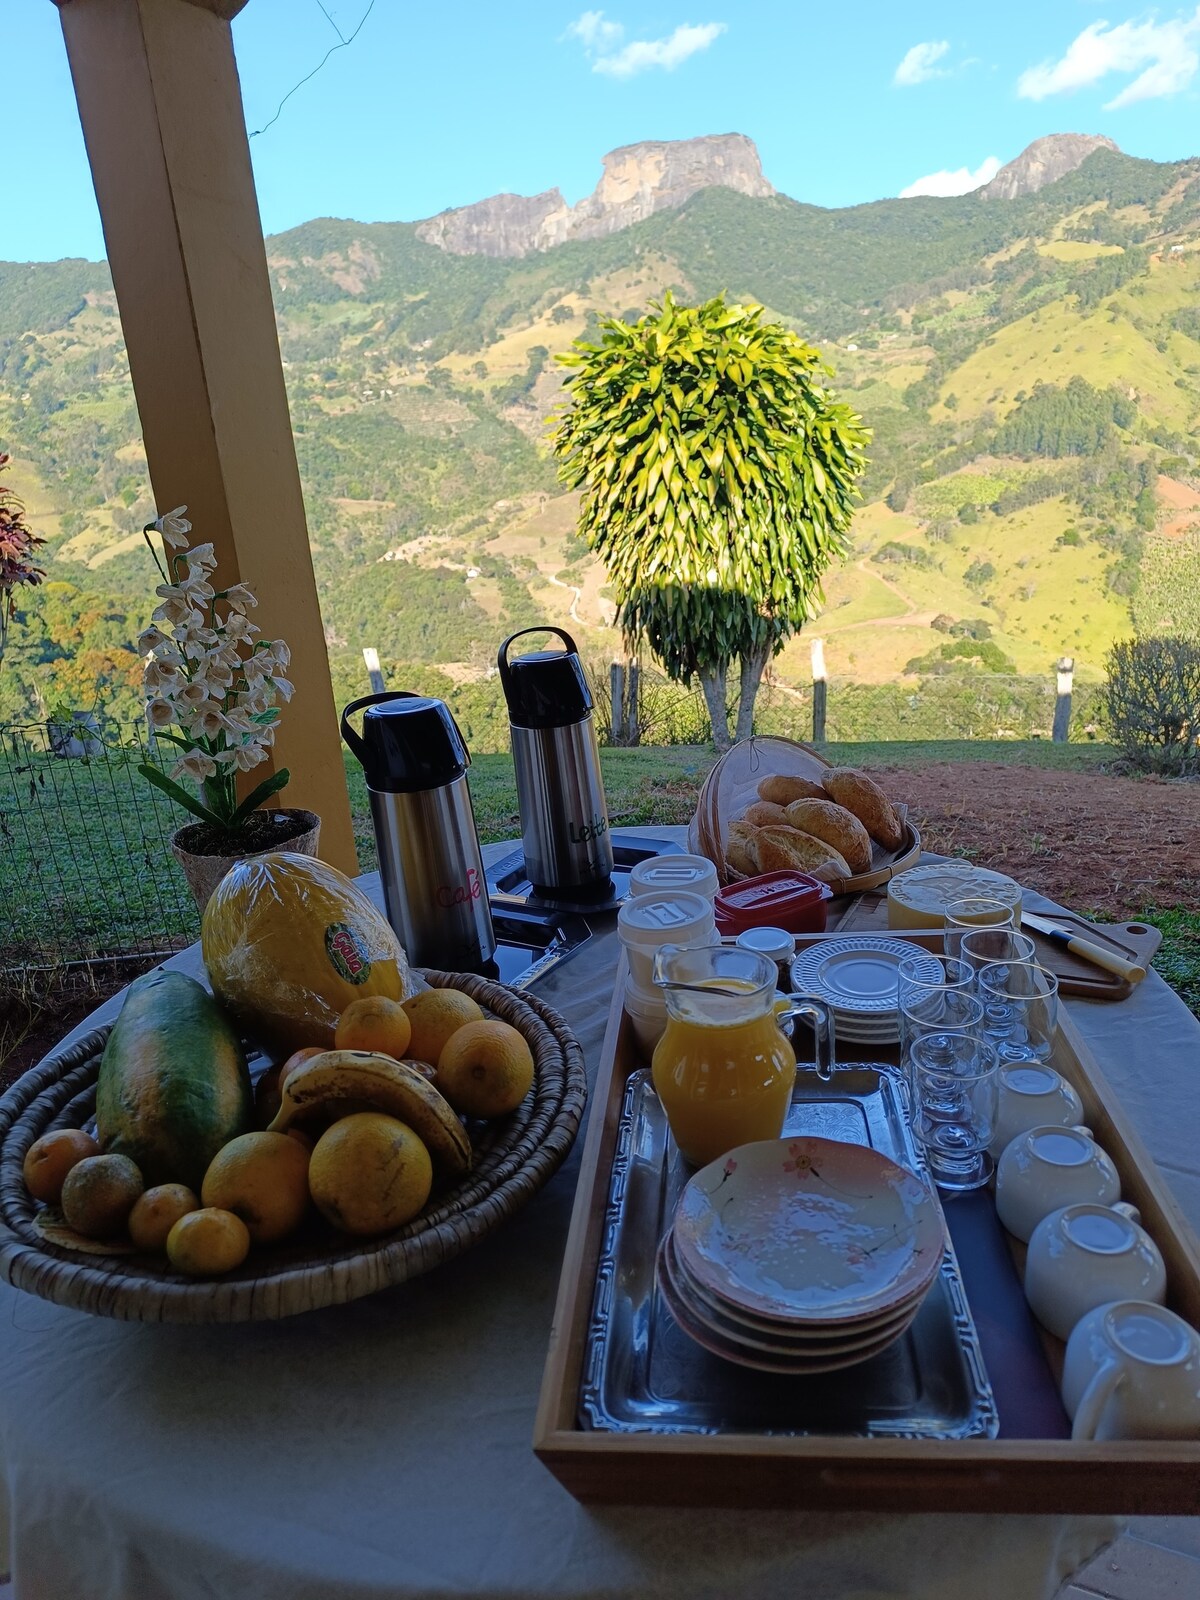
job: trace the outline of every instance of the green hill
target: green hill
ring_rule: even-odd
[[[560,386],[552,356],[607,315],[638,315],[662,290],[758,298],[820,346],[876,437],[851,554],[829,578],[819,622],[832,675],[872,685],[999,670],[1044,676],[1059,653],[1074,654],[1082,679],[1098,679],[1107,646],[1139,618],[1193,625],[1171,598],[1197,572],[1200,478],[1200,161],[1158,165],[1100,149],[1068,176],[1023,199],[896,199],[836,211],[716,188],[614,234],[515,259],[449,254],[419,238],[415,225],[316,220],[267,241],[282,350],[328,637],[340,690],[362,688],[361,644],[376,645],[394,682],[432,665],[461,693],[482,680],[502,627],[529,617],[568,622],[599,658],[616,643],[603,573],[573,537],[573,501],[561,494],[541,441]],[[104,264],[72,261],[32,266],[0,263],[0,440],[46,546],[54,588],[31,600],[0,677],[0,721],[37,712],[55,698],[100,696],[128,713],[138,672],[131,642],[151,604],[152,574],[138,532],[153,512],[115,301]],[[783,687],[807,680],[807,641],[793,641],[776,666]]]

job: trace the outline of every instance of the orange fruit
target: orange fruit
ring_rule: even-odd
[[[320,1137],[309,1164],[309,1183],[313,1200],[327,1220],[344,1232],[367,1237],[401,1227],[424,1207],[432,1186],[433,1171],[428,1149],[411,1128],[394,1118],[378,1112],[359,1112],[340,1119]]]
[[[193,1276],[219,1275],[233,1270],[245,1260],[250,1248],[250,1234],[244,1222],[231,1212],[216,1208],[203,1208],[188,1213],[178,1219],[167,1236],[166,1251],[171,1264],[179,1270]]]
[[[466,1024],[482,1020],[484,1013],[474,1000],[459,990],[434,988],[420,993],[402,1004],[411,1024],[411,1036],[408,1046],[408,1055],[414,1059],[436,1064],[445,1045],[455,1032]]]
[[[323,1046],[313,1046],[300,1049],[289,1056],[278,1069],[278,1086],[281,1088],[291,1072],[308,1060],[326,1052]]]
[[[133,1243],[139,1251],[158,1253],[165,1251],[167,1238],[173,1226],[182,1216],[199,1209],[200,1202],[196,1195],[183,1184],[169,1183],[154,1187],[144,1192],[135,1203],[128,1217],[128,1230]]]
[[[491,1020],[469,1023],[454,1033],[440,1054],[434,1083],[455,1110],[464,1115],[486,1118],[500,1117],[518,1108],[534,1082],[534,1061],[527,1042],[519,1031],[500,1020]]]
[[[200,1191],[203,1206],[231,1212],[245,1224],[254,1245],[270,1244],[281,1240],[301,1225],[309,1205],[308,1178],[309,1153],[300,1142],[282,1134],[263,1131],[240,1135],[225,1145],[210,1162]]]
[[[400,1002],[377,995],[355,1000],[341,1014],[335,1032],[335,1048],[383,1054],[399,1060],[404,1058],[408,1050],[412,1032],[411,1020]]]
[[[24,1158],[23,1175],[27,1189],[34,1199],[53,1205],[59,1204],[64,1182],[70,1171],[82,1160],[100,1154],[100,1147],[94,1139],[81,1129],[62,1129],[42,1136],[31,1145]]]
[[[84,1158],[71,1168],[63,1184],[60,1205],[68,1226],[86,1237],[101,1239],[114,1236],[124,1229],[132,1208],[145,1189],[141,1173],[133,1161],[120,1154],[102,1154]]]

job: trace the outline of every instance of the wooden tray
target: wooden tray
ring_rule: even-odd
[[[588,1431],[578,1421],[579,1397],[617,1129],[627,1077],[643,1062],[621,1003],[624,971],[620,972],[596,1085],[535,1427],[534,1451],[572,1494],[585,1502],[860,1509],[873,1511],[1170,1514],[1200,1513],[1200,1441],[1082,1442],[1035,1436],[977,1440],[923,1440],[735,1434],[623,1434]],[[1138,1207],[1168,1266],[1168,1305],[1200,1326],[1200,1244],[1069,1017],[1062,1018],[1053,1063],[1081,1094],[1089,1126],[1119,1168],[1124,1196]],[[1046,1337],[1053,1362],[1063,1347]]]
[[[1123,1000],[1135,990],[1133,984],[1086,961],[1027,927],[1024,931],[1035,940],[1038,961],[1057,976],[1061,992],[1101,1000]],[[1066,911],[1045,914],[1059,926],[1089,939],[1147,967],[1163,941],[1161,931],[1141,922],[1098,924]],[[888,906],[886,896],[865,894],[844,904],[840,914],[834,906],[827,931],[841,933],[875,933],[894,938],[913,939],[941,955],[943,947],[941,930],[933,931],[931,943],[925,936],[930,930],[896,930],[888,928]],[[814,936],[801,936],[797,944],[811,943]]]

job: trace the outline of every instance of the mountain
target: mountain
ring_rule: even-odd
[[[1200,160],[1156,164],[1098,146],[1066,173],[1014,197],[916,198],[825,210],[768,190],[750,143],[723,138],[613,152],[596,193],[573,211],[581,231],[554,245],[531,244],[549,211],[506,209],[507,252],[461,253],[422,236],[429,225],[317,220],[267,240],[280,338],[331,658],[339,693],[364,692],[361,646],[375,645],[391,681],[450,693],[469,738],[504,740],[489,665],[502,632],[539,618],[563,623],[601,660],[616,644],[604,571],[575,538],[575,499],[561,491],[544,446],[546,421],[562,394],[555,354],[611,316],[637,317],[661,293],[758,299],[823,350],[837,386],[875,433],[850,555],[828,575],[819,619],[838,705],[860,704],[864,727],[930,734],[948,728],[1028,728],[1059,654],[1076,657],[1078,684],[1098,682],[1110,642],[1137,627],[1200,627]],[[153,581],[139,528],[153,515],[115,298],[103,263],[0,264],[0,446],[16,457],[7,481],[26,495],[51,576],[14,627],[0,679],[0,723],[60,697],[132,708],[139,663],[133,641],[146,618]],[[807,640],[796,640],[775,663],[783,707],[808,678]],[[680,198],[697,173],[735,170],[744,188],[718,181]],[[453,237],[481,246],[495,220],[478,216]],[[1032,146],[1025,176],[1050,169]]]
[[[1074,171],[1095,151],[1105,149],[1119,153],[1119,147],[1110,139],[1103,136],[1072,134],[1055,134],[1035,140],[978,191],[981,198],[989,200],[1010,200],[1036,192]]]
[[[663,210],[676,209],[705,188],[722,187],[755,197],[768,197],[776,193],[763,175],[757,150],[752,140],[738,133],[674,141],[643,142],[613,150],[603,157],[603,174],[592,194],[570,208],[557,188],[532,197],[501,194],[465,207],[449,210],[416,226],[417,238],[455,254],[520,257],[577,239],[591,239],[618,232]]]

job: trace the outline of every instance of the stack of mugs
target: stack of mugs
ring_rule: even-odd
[[[629,898],[623,903],[618,918],[618,935],[629,963],[624,1003],[642,1051],[648,1059],[666,1026],[666,1009],[661,990],[653,984],[653,964],[658,950],[667,945],[686,948],[719,943],[713,903],[718,886],[716,868],[705,857],[690,855],[653,857],[632,868]]]

